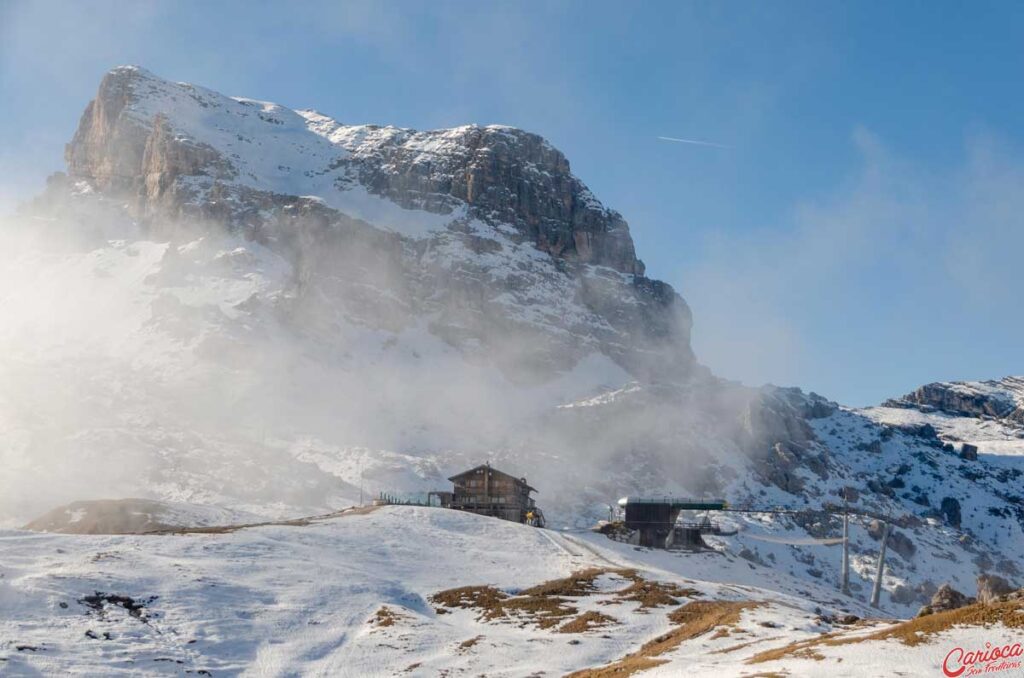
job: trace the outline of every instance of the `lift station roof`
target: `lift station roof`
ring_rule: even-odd
[[[701,499],[674,497],[624,497],[618,501],[618,505],[623,506],[641,504],[651,504],[668,505],[674,509],[687,510],[724,510],[727,506],[727,502],[723,499]]]

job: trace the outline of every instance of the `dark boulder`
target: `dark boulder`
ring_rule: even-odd
[[[941,585],[932,598],[930,604],[922,608],[917,616],[924,616],[931,614],[960,608],[976,602],[976,599],[968,597],[962,593],[952,588],[949,583]]]
[[[956,498],[946,497],[941,500],[940,508],[940,512],[947,524],[956,528],[961,528],[961,506]]]

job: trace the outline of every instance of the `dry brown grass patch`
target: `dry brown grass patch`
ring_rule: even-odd
[[[787,657],[799,657],[820,660],[825,657],[814,648],[825,646],[838,646],[876,640],[896,639],[906,645],[913,646],[927,641],[930,636],[949,630],[958,625],[975,626],[988,626],[999,622],[1009,628],[1024,628],[1024,613],[1020,601],[1010,601],[991,605],[977,604],[913,619],[892,625],[875,632],[851,637],[847,634],[832,633],[759,653],[746,661],[750,664],[766,662]]]
[[[763,651],[748,659],[747,664],[763,663],[784,658],[801,658],[817,660],[823,660],[824,656],[813,648],[824,645],[837,645],[855,642],[867,638],[845,639],[840,638],[838,634],[824,634],[819,637],[807,640],[794,642],[784,646]]]
[[[896,638],[907,645],[916,645],[924,641],[928,636],[948,630],[955,625],[986,626],[1000,623],[1009,628],[1024,628],[1024,603],[1018,600],[986,605],[980,603],[957,609],[912,619],[869,635],[868,639],[879,639]]]
[[[637,600],[644,607],[652,607],[661,604],[671,604],[671,598],[668,594],[682,589],[668,585],[647,582],[631,569],[589,568],[560,579],[552,580],[526,589],[513,596],[492,586],[468,586],[441,591],[430,598],[438,613],[446,613],[455,608],[479,610],[478,621],[492,621],[505,620],[535,625],[545,629],[562,624],[571,630],[565,632],[579,632],[616,622],[613,618],[596,612],[586,613],[570,621],[579,612],[570,599],[597,594],[596,578],[608,574],[616,575],[632,581],[628,587],[612,594],[627,600]]]
[[[388,627],[392,626],[404,616],[396,612],[387,606],[383,606],[376,611],[373,618],[367,622],[377,627]]]
[[[577,613],[577,609],[569,604],[564,598],[554,595],[537,594],[513,596],[489,586],[467,586],[440,592],[429,598],[439,612],[449,608],[475,609],[479,612],[478,621],[496,621],[503,620],[518,621],[523,625],[532,623],[542,628],[549,628],[558,624]]]
[[[577,614],[578,610],[562,598],[553,596],[517,596],[508,599],[504,605],[506,614],[511,613],[510,617],[518,617],[523,625],[533,623],[543,629],[550,628],[559,624],[567,618]]]
[[[642,610],[664,606],[680,605],[680,598],[693,598],[701,595],[694,589],[684,587],[671,583],[645,580],[634,573],[632,577],[633,583],[616,594],[620,600],[638,602]]]
[[[523,590],[520,594],[530,596],[552,596],[581,597],[589,595],[596,591],[595,579],[600,576],[606,574],[618,574],[622,576],[629,576],[624,573],[631,573],[635,576],[635,572],[626,570],[612,570],[600,568],[591,568],[576,572],[565,578],[548,581],[533,587]]]
[[[481,612],[480,619],[489,621],[504,616],[504,601],[510,596],[492,586],[465,586],[439,592],[430,597],[430,601],[435,604],[439,613],[449,612],[443,608],[475,609]]]
[[[596,611],[579,612],[572,602],[576,599],[598,594],[597,578],[603,575],[613,575],[626,579],[626,585],[619,590],[601,591],[600,595],[609,597],[603,603],[637,602],[641,610],[681,604],[679,599],[698,596],[699,591],[672,583],[645,580],[634,569],[590,568],[560,579],[552,580],[526,589],[513,595],[491,586],[467,586],[442,591],[429,598],[439,615],[455,609],[468,609],[477,611],[477,621],[519,623],[522,627],[531,624],[543,629],[557,628],[560,633],[583,633],[618,623],[613,617]],[[690,620],[672,617],[672,622],[681,626],[646,645],[638,652],[628,656],[611,665],[578,673],[580,677],[594,678],[607,675],[624,676],[662,664],[664,660],[654,658],[685,640],[706,630],[690,630]],[[737,621],[739,611],[755,603],[714,603],[734,611]],[[734,623],[727,613],[719,623]]]
[[[587,611],[562,625],[557,629],[561,633],[583,633],[593,629],[602,628],[611,625],[616,624],[617,620],[605,614],[595,611]]]
[[[665,664],[667,660],[650,658],[633,654],[606,666],[589,669],[585,669],[568,674],[565,678],[623,678]]]
[[[761,603],[749,601],[736,602],[728,601],[692,601],[669,614],[669,620],[677,626],[645,644],[638,650],[609,665],[592,669],[587,669],[570,674],[567,678],[607,678],[613,676],[619,678],[658,666],[668,661],[656,658],[674,649],[685,641],[699,636],[719,627],[734,627],[739,621],[743,611],[759,607]]]
[[[620,600],[638,602],[643,609],[680,604],[679,598],[691,598],[699,596],[699,592],[694,589],[680,586],[673,583],[650,581],[641,577],[635,569],[590,568],[575,573],[565,578],[553,580],[524,590],[520,595],[531,596],[540,596],[583,597],[596,593],[596,579],[603,575],[615,575],[631,582],[624,588],[613,593]]]
[[[478,642],[485,637],[481,635],[479,635],[468,639],[460,643],[458,647],[458,651],[460,654],[464,653],[474,647]]]
[[[692,601],[669,614],[669,618],[672,622],[683,625],[693,631],[693,635],[699,635],[717,626],[723,626],[734,627],[739,622],[741,613],[746,610],[751,610],[760,607],[762,603],[751,601]]]

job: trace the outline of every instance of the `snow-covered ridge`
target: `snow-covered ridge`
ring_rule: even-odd
[[[898,407],[916,407],[926,412],[938,411],[957,416],[972,416],[1002,419],[1024,426],[1024,377],[1016,376],[1009,376],[998,380],[945,382],[938,382],[925,385],[900,399],[888,401],[887,405]]]
[[[540,136],[502,125],[471,125],[424,132],[387,126],[345,125],[315,110],[295,111],[274,103],[224,95],[201,86],[164,80],[137,66],[113,68],[105,77],[67,152],[70,174],[98,183],[101,188],[137,186],[136,177],[143,178],[142,191],[149,203],[159,203],[176,184],[192,204],[212,202],[224,187],[235,186],[280,196],[314,196],[329,207],[409,236],[420,237],[466,214],[494,223],[511,223],[540,248],[556,256],[603,264],[630,273],[642,273],[625,220],[604,207],[570,171],[567,159]]]
[[[516,365],[565,371],[596,350],[637,376],[657,373],[664,379],[685,379],[695,366],[689,344],[690,310],[668,284],[645,278],[624,219],[604,207],[570,171],[567,159],[540,136],[505,126],[467,126],[426,132],[370,125],[346,126],[324,115],[246,98],[234,98],[191,84],[169,82],[137,67],[120,67],[107,73],[67,149],[68,169],[76,195],[123,203],[128,217],[173,233],[182,229],[224,230],[260,244],[293,264],[293,278],[304,303],[312,299],[343,303],[347,319],[391,331],[425,321],[433,333],[466,352],[500,359],[512,355]]]
[[[75,502],[56,508],[26,525],[25,529],[37,531],[73,534],[137,534],[184,527],[211,527],[258,522],[259,517],[254,514],[215,506],[141,499],[124,499]]]

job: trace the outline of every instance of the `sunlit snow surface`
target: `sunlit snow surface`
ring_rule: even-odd
[[[436,592],[456,586],[488,584],[513,592],[588,567],[635,567],[648,579],[674,582],[697,590],[697,599],[768,601],[768,606],[746,612],[733,634],[704,634],[662,657],[669,662],[648,675],[743,675],[754,671],[743,662],[755,652],[827,631],[814,610],[829,592],[739,559],[715,554],[676,554],[641,551],[589,534],[566,535],[441,509],[390,507],[362,515],[348,515],[303,527],[262,527],[225,534],[165,536],[79,536],[0,531],[0,673],[7,675],[172,675],[209,670],[213,675],[422,676],[448,675],[495,676],[557,675],[618,659],[670,628],[664,608],[640,611],[634,602],[599,604],[596,598],[573,601],[581,611],[593,609],[614,617],[616,625],[576,635],[509,623],[481,623],[472,609],[438,614],[427,598]],[[953,643],[997,641],[1007,633],[997,627],[942,636],[911,650],[892,641],[823,649],[829,660],[789,659],[758,666],[759,670],[791,670],[796,675],[860,676],[901,670],[915,676],[934,671]],[[143,615],[135,618],[119,605],[105,605],[103,614],[80,601],[97,592],[130,597],[145,604]],[[398,615],[395,625],[380,628],[371,622],[382,605]],[[617,584],[610,578],[599,588],[610,592]]]

